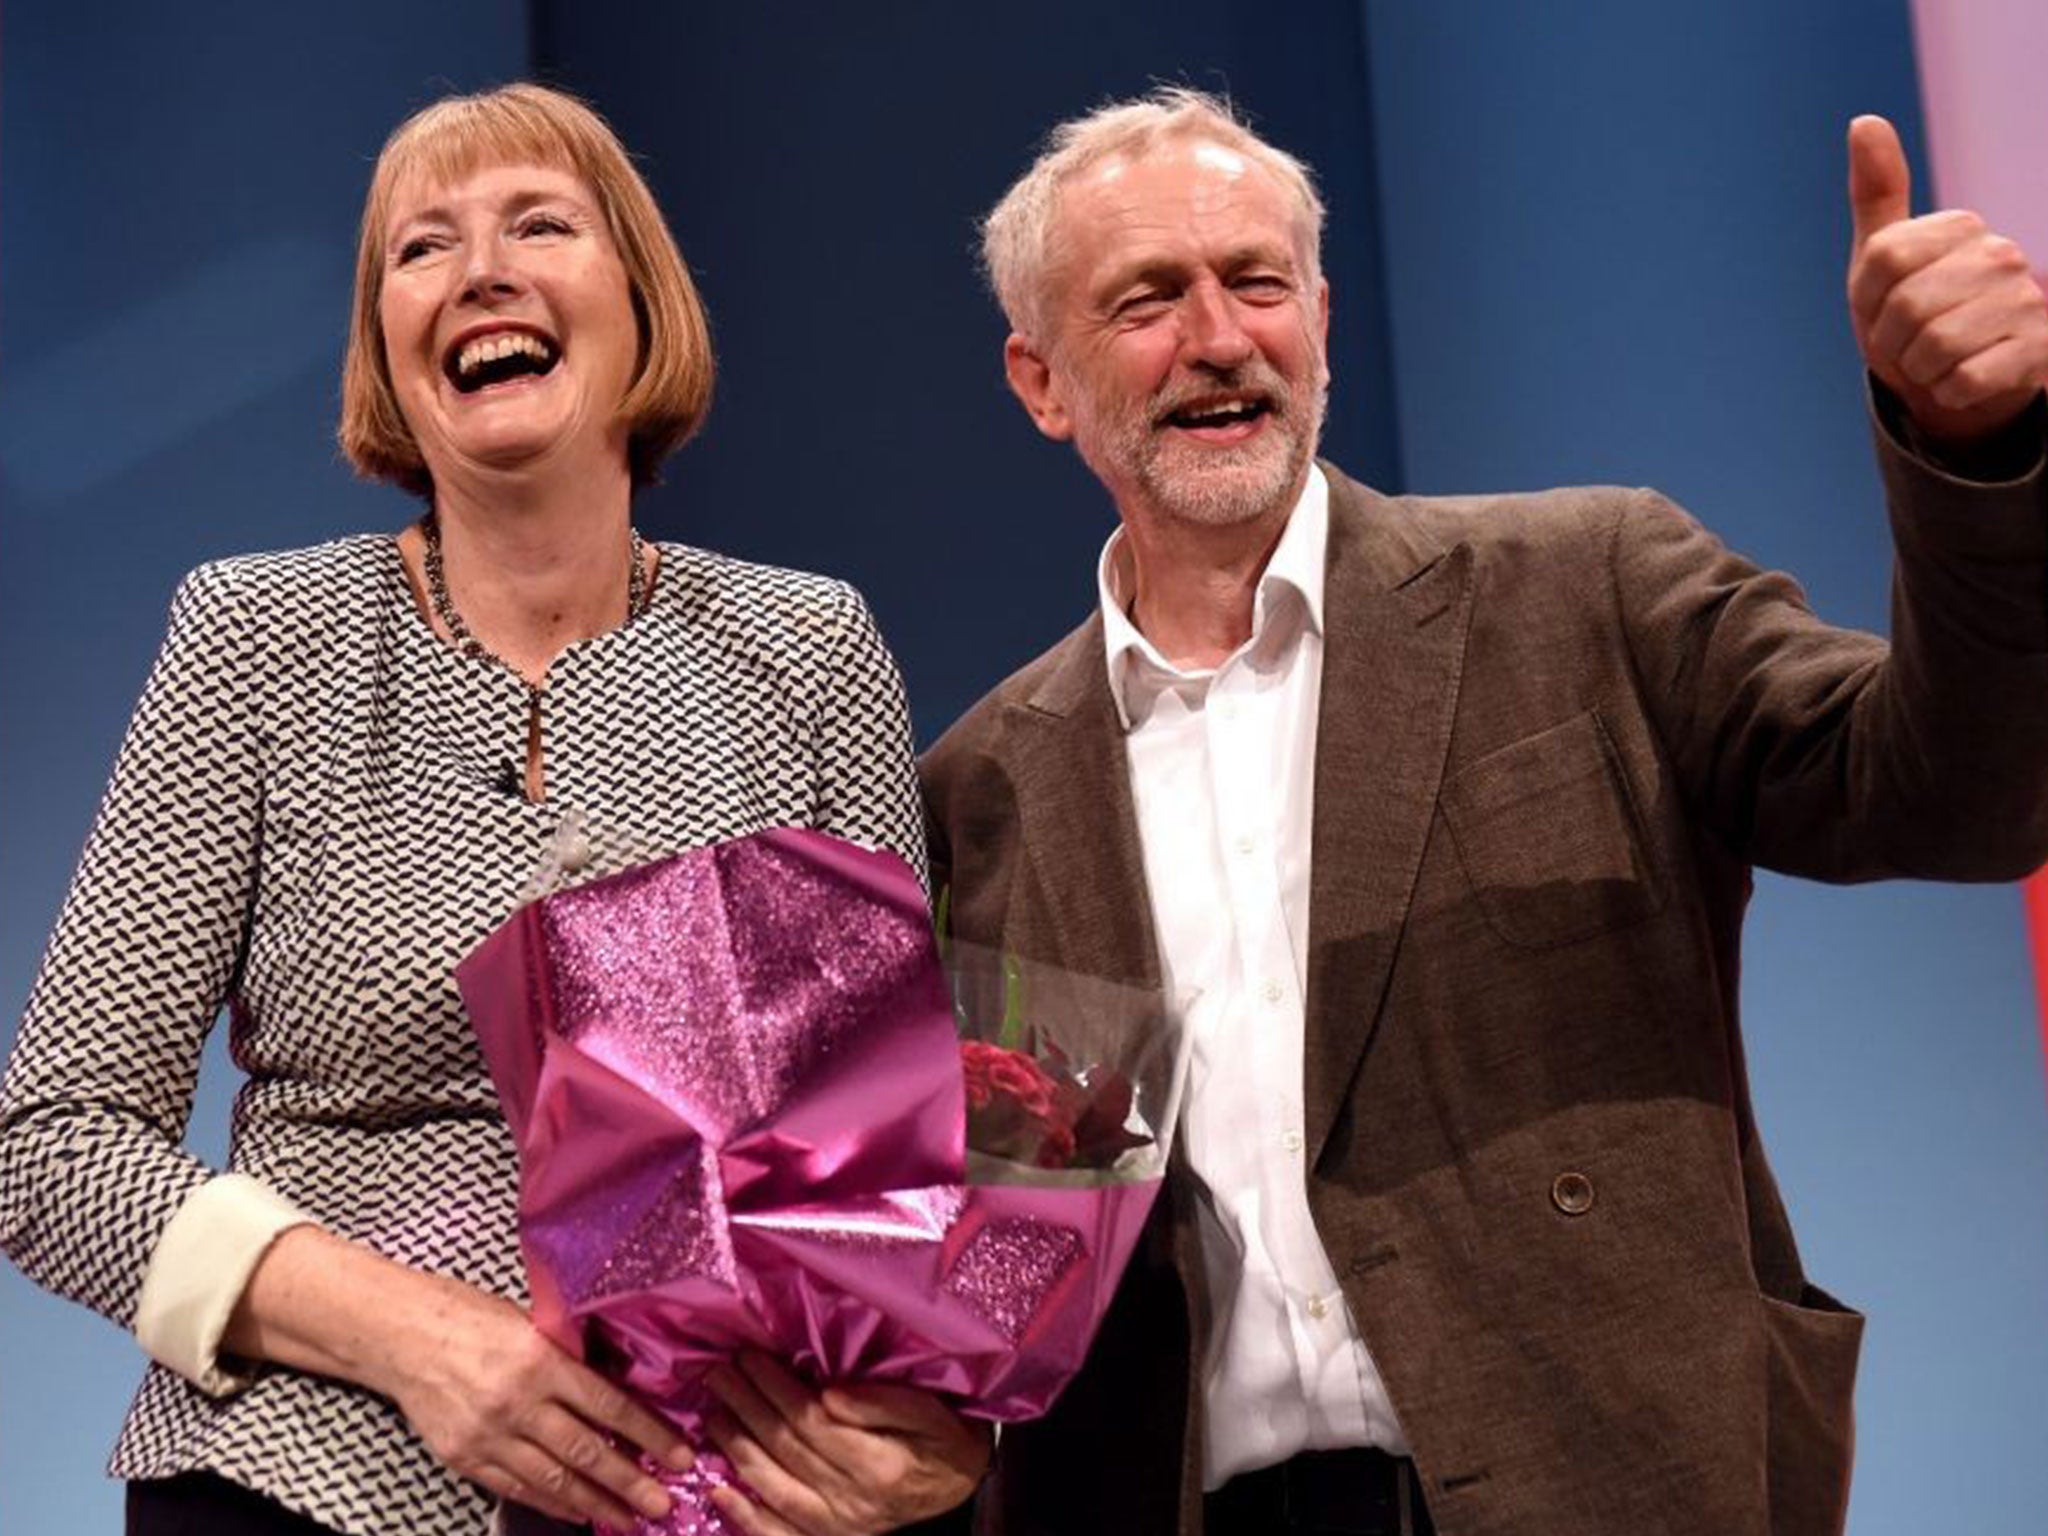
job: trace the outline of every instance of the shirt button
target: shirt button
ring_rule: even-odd
[[[1304,1144],[1304,1139],[1300,1131],[1288,1130],[1281,1138],[1284,1149],[1291,1154],[1297,1154],[1302,1151]]]
[[[1235,842],[1236,850],[1241,854],[1250,854],[1254,849],[1256,845],[1255,839],[1249,835],[1240,835]]]
[[[1219,711],[1221,719],[1227,723],[1234,722],[1238,716],[1238,707],[1234,702],[1226,701],[1221,704]]]
[[[1327,1316],[1328,1308],[1324,1300],[1318,1296],[1310,1299],[1307,1305],[1307,1310],[1310,1317],[1317,1321],[1321,1321]]]
[[[1262,994],[1267,1003],[1278,1003],[1284,995],[1284,989],[1278,981],[1269,979],[1262,987]]]

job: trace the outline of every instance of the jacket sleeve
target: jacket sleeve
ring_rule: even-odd
[[[0,1247],[32,1280],[133,1327],[142,1281],[160,1236],[212,1170],[182,1150],[203,1043],[238,973],[259,862],[263,771],[261,736],[253,708],[256,659],[247,611],[223,567],[207,567],[186,578],[174,600],[168,634],[131,723],[101,808],[44,957],[0,1091]]]
[[[822,688],[819,721],[816,826],[841,837],[902,855],[923,882],[927,877],[923,825],[914,772],[907,704],[899,670],[862,597],[851,587],[840,584]]]
[[[2019,478],[1989,484],[1958,480],[1904,449],[1880,423],[1879,454],[1896,550],[1892,595],[1892,642],[1821,623],[1791,578],[1751,566],[1654,493],[1641,492],[1619,508],[1611,533],[1610,573],[1639,686],[1694,817],[1747,861],[1791,874],[1842,881],[1898,876],[1983,880],[2020,878],[2048,859],[2048,485],[2039,454]]]

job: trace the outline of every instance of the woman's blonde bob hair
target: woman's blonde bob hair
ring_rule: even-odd
[[[635,487],[655,481],[661,461],[695,432],[709,407],[715,371],[707,317],[683,259],[646,184],[604,120],[586,104],[564,93],[525,82],[473,95],[448,97],[418,112],[395,130],[380,153],[363,211],[350,334],[344,366],[339,441],[359,475],[390,481],[431,500],[431,476],[396,399],[383,340],[380,303],[393,190],[410,175],[449,184],[485,166],[527,164],[564,170],[580,178],[597,198],[628,279],[640,335],[640,357],[619,411],[629,424],[629,465]]]

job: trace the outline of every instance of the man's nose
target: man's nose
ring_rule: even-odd
[[[1234,367],[1248,360],[1254,350],[1252,340],[1243,327],[1229,292],[1220,283],[1202,283],[1189,290],[1183,307],[1184,353],[1188,360],[1218,367]]]

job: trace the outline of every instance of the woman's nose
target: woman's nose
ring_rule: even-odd
[[[498,241],[485,239],[473,241],[467,246],[463,275],[463,298],[480,301],[509,296],[518,292],[521,286],[514,265],[507,260],[505,251]]]

